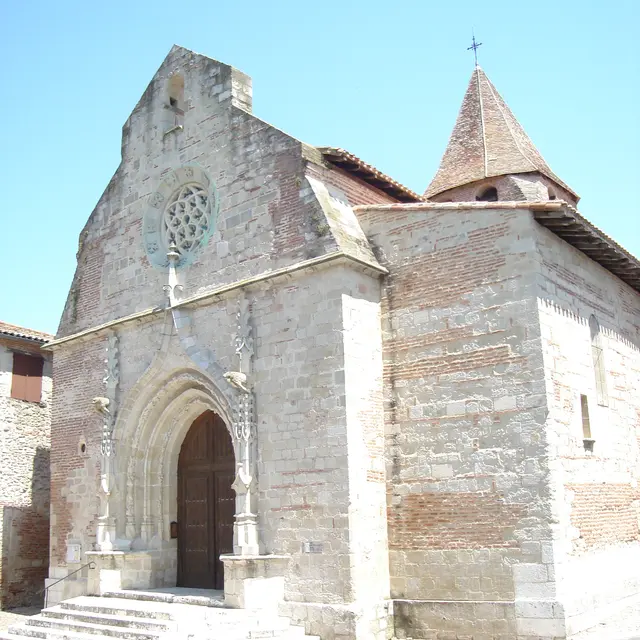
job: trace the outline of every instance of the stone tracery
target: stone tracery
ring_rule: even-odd
[[[191,183],[182,186],[173,194],[164,211],[163,223],[165,239],[167,246],[175,245],[181,254],[195,250],[207,235],[210,227],[210,202],[207,192],[200,184]]]
[[[170,265],[166,254],[170,247],[175,247],[175,252],[179,257],[176,265],[182,267],[191,264],[199,252],[208,242],[215,229],[219,204],[216,186],[203,168],[196,165],[183,165],[170,172],[149,197],[149,205],[143,220],[142,238],[149,261],[156,268],[165,269]]]

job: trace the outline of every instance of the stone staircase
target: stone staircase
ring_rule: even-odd
[[[0,634],[0,640],[16,640],[28,638],[59,640],[94,640],[99,637],[126,640],[248,640],[270,638],[285,640],[319,640],[318,636],[306,636],[304,628],[291,625],[289,619],[272,612],[225,608],[221,593],[210,592],[206,594],[175,589],[166,591],[121,591],[108,593],[102,596],[82,596],[69,599],[49,608]]]

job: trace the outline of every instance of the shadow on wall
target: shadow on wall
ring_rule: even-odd
[[[25,606],[42,606],[43,598],[44,581],[48,574],[49,538],[50,450],[39,446],[33,459],[31,485],[32,491],[32,505],[25,506],[0,505],[0,523],[2,535],[2,543],[0,565],[0,609],[7,609]]]

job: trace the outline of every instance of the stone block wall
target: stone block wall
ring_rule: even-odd
[[[43,374],[41,403],[29,402],[11,398],[11,386],[14,351],[41,356],[39,344],[24,340],[2,339],[0,343],[0,539],[1,543],[0,566],[0,609],[41,603],[48,564],[49,500],[49,473],[51,406],[51,360],[45,359]]]
[[[546,389],[549,412],[547,423],[550,463],[555,492],[554,516],[558,523],[554,537],[555,569],[559,599],[565,607],[569,633],[578,632],[604,619],[625,599],[640,599],[640,581],[636,571],[640,557],[640,451],[639,446],[640,422],[640,295],[603,268],[544,228],[538,226],[536,236],[540,272],[539,309],[546,377]],[[600,327],[606,394],[604,404],[597,391],[589,320],[594,315]],[[586,396],[593,452],[585,448],[581,396]]]
[[[545,545],[551,545],[550,506],[545,430],[546,398],[536,298],[535,228],[527,211],[492,209],[489,202],[485,208],[432,208],[420,210],[420,205],[357,208],[357,215],[378,259],[390,272],[384,283],[383,313],[387,480],[391,596],[395,601],[395,630],[398,637],[429,638],[444,631],[480,638],[514,638],[516,633],[535,636],[543,631],[538,623],[525,630],[527,612],[517,606],[520,598],[532,599],[545,604],[553,602],[553,584],[544,561]],[[559,628],[552,611],[545,631]],[[443,618],[452,622],[444,629]]]
[[[286,597],[307,611],[307,603],[341,605],[356,602],[360,608],[347,614],[353,629],[388,596],[388,569],[383,458],[382,383],[379,290],[378,278],[341,265],[303,273],[244,292],[251,302],[255,341],[254,383],[258,420],[258,505],[261,552],[290,555],[291,569],[286,582]],[[78,569],[86,551],[93,551],[98,504],[100,416],[91,410],[91,398],[103,393],[104,340],[99,336],[56,349],[56,373],[64,390],[55,415],[53,482],[52,576]],[[195,369],[176,334],[164,352],[161,317],[143,324],[127,323],[118,328],[121,358],[119,391],[124,412],[129,398],[137,393],[139,382],[156,358],[163,360],[152,386],[161,386],[175,374]],[[207,345],[225,371],[234,368],[234,338],[238,291],[193,309],[191,338],[198,344]],[[137,447],[150,448],[156,444],[134,443],[118,431],[116,438],[117,458],[125,461],[136,454]],[[121,484],[117,519],[129,523],[129,495],[136,493]],[[174,503],[172,512],[150,514],[155,520],[160,514],[164,531],[176,516]],[[81,367],[83,374],[71,388],[64,387],[65,376]],[[175,554],[175,541],[165,536],[161,547]],[[146,480],[119,473],[122,482],[137,484]],[[80,544],[82,558],[72,558],[69,549]],[[321,615],[323,633],[329,633],[332,622]],[[312,630],[319,631],[318,623],[310,623]]]
[[[337,250],[337,244],[326,223],[324,212],[305,182],[306,166],[323,162],[319,153],[252,115],[246,102],[236,100],[241,88],[249,85],[237,86],[237,70],[180,48],[173,48],[123,128],[122,161],[80,235],[77,268],[58,333],[62,336],[155,306],[163,301],[164,274],[150,265],[142,243],[142,221],[152,193],[169,172],[190,162],[201,167],[216,185],[220,201],[220,215],[205,254],[192,265],[182,293],[186,296]],[[185,77],[185,111],[183,128],[168,132],[162,119],[167,107],[166,87],[170,77],[178,73]],[[314,171],[329,174],[360,201],[390,201],[389,196],[335,168],[319,166]]]

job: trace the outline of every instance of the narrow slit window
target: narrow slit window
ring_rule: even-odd
[[[600,326],[594,314],[589,317],[589,324],[591,339],[591,345],[597,400],[598,405],[604,406],[608,406],[608,396],[606,382],[606,371],[604,359],[604,351]]]
[[[583,438],[588,440],[592,438],[591,433],[589,413],[588,404],[588,399],[586,395],[580,395],[581,411],[582,422]]]

